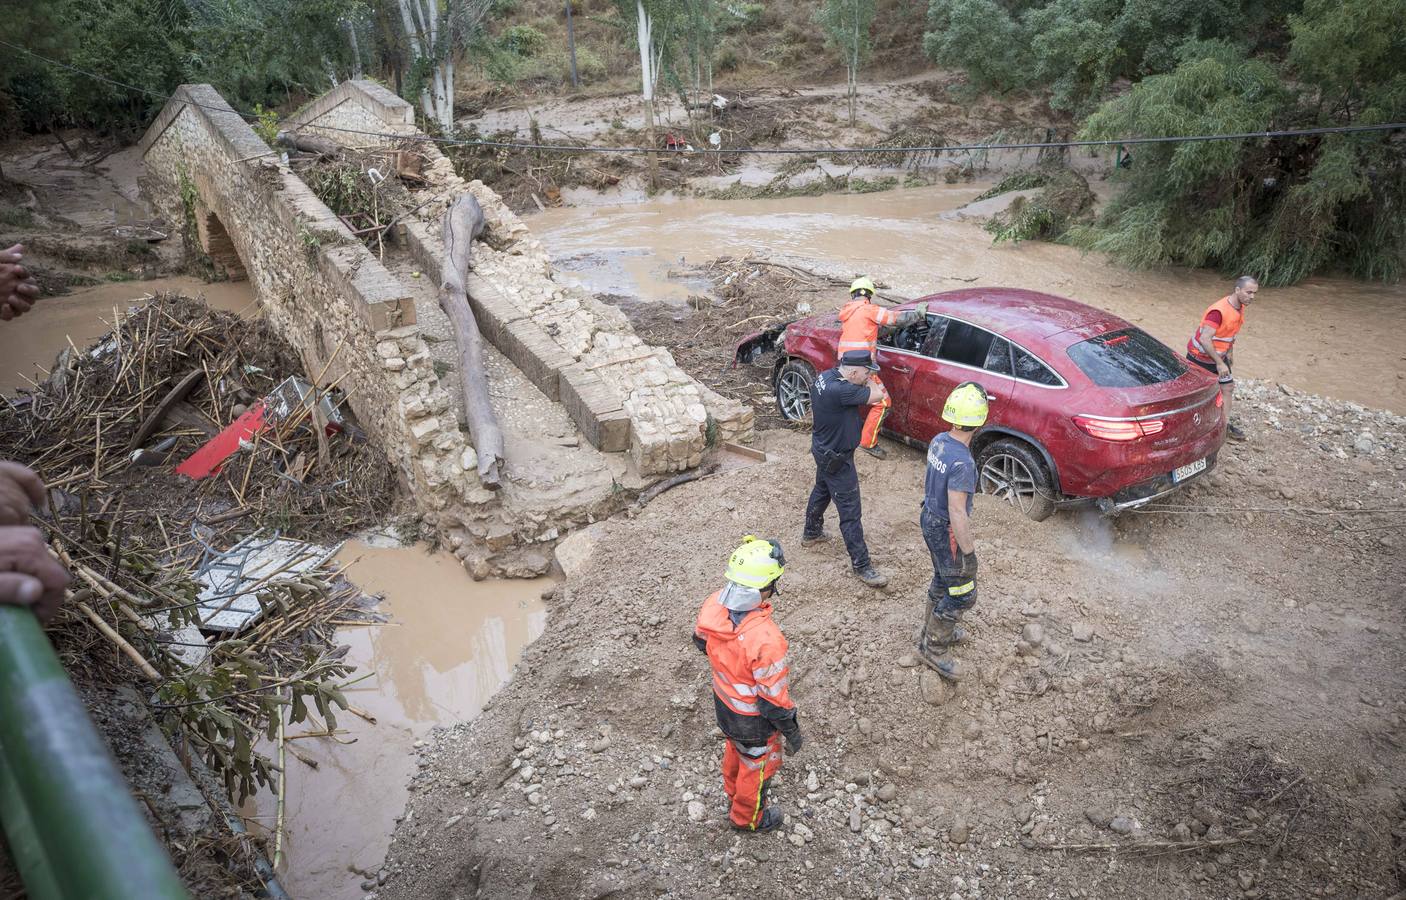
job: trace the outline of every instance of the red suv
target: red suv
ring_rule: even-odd
[[[1002,497],[1034,520],[1044,519],[1060,504],[1093,500],[1107,513],[1141,505],[1212,469],[1225,436],[1223,401],[1214,376],[1186,363],[1168,347],[1118,316],[1062,297],[1019,289],[979,288],[940,293],[898,307],[905,310],[925,300],[930,307],[925,321],[881,335],[878,353],[881,376],[894,401],[884,425],[891,436],[922,446],[948,426],[940,417],[948,392],[964,381],[979,381],[991,397],[990,416],[972,440],[983,492]],[[787,420],[808,419],[810,387],[817,372],[834,366],[840,325],[834,313],[789,323],[743,341],[737,358],[756,363],[767,350],[779,350],[772,377],[779,409]]]

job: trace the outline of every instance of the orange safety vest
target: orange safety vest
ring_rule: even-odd
[[[1213,343],[1217,352],[1224,355],[1232,349],[1237,334],[1243,323],[1243,309],[1236,309],[1231,302],[1231,296],[1227,295],[1209,306],[1203,315],[1201,322],[1204,323],[1210,312],[1219,311],[1221,318],[1221,323],[1216,329],[1213,339]],[[1188,344],[1188,352],[1196,358],[1208,362],[1213,360],[1201,347],[1198,336],[1200,329],[1200,324]]]
[[[787,709],[795,708],[789,693],[789,668],[786,658],[788,644],[772,617],[772,606],[766,602],[748,613],[735,628],[718,591],[709,596],[700,609],[695,634],[706,641],[706,652],[713,671],[713,688],[718,699],[730,710],[743,716],[759,716],[758,698],[764,698],[774,706]]]
[[[860,298],[850,302],[840,309],[838,316],[842,326],[837,351],[838,357],[851,350],[864,350],[873,355],[876,351],[879,327],[896,324],[899,318],[898,312],[880,307],[866,299]]]

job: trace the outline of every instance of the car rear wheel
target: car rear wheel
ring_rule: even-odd
[[[788,421],[798,422],[809,421],[811,417],[810,390],[817,374],[812,366],[802,360],[792,358],[784,364],[778,373],[775,384],[775,393],[779,411],[782,417]]]
[[[1050,473],[1039,453],[1026,442],[1004,437],[982,448],[978,458],[981,491],[1004,500],[1035,521],[1042,521],[1053,513],[1055,506],[1055,496]]]

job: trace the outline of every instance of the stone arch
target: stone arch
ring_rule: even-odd
[[[217,272],[230,281],[243,281],[248,279],[247,269],[227,229],[216,213],[211,210],[202,202],[196,202],[194,213],[197,237],[201,249],[210,259]]]

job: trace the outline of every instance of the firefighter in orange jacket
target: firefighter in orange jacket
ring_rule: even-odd
[[[749,535],[730,557],[726,575],[728,585],[706,598],[700,611],[692,640],[707,656],[712,667],[715,710],[719,726],[727,738],[722,763],[723,785],[731,802],[730,819],[734,828],[746,831],[770,831],[782,824],[784,813],[765,802],[768,783],[781,766],[783,736],[787,753],[799,752],[803,740],[788,686],[787,642],[773,619],[770,602],[784,569],[784,556],[779,542],[756,539]]]
[[[875,290],[874,282],[869,277],[861,277],[852,282],[850,289],[851,301],[841,308],[838,315],[841,325],[841,333],[837,349],[837,357],[853,350],[863,350],[869,353],[871,358],[877,360],[877,343],[880,326],[903,327],[921,320],[927,313],[926,304],[921,304],[914,309],[900,312],[880,307],[872,302]],[[886,393],[880,402],[868,407],[861,434],[860,447],[878,459],[886,458],[886,452],[877,445],[880,427],[892,402]],[[877,373],[870,376],[871,383],[882,385]]]

